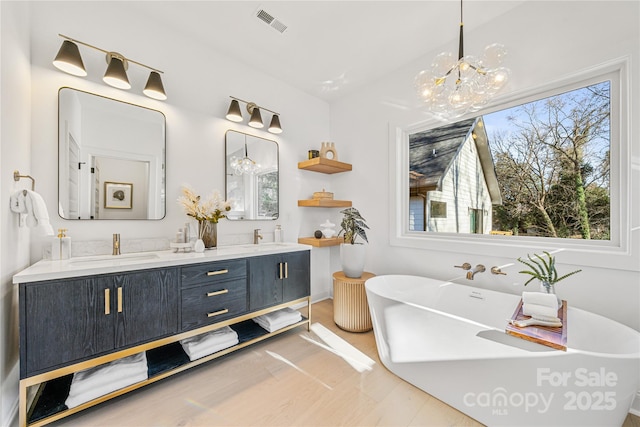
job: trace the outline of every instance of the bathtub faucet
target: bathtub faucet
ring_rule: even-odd
[[[467,272],[466,278],[469,280],[473,280],[476,273],[481,273],[485,271],[486,269],[484,265],[480,264],[477,265],[471,270]]]

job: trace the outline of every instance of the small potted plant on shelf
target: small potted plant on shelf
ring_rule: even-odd
[[[365,244],[356,242],[358,237],[368,243],[365,229],[369,229],[365,220],[356,208],[351,207],[341,211],[343,217],[340,225],[341,227],[338,236],[343,235],[344,241],[340,246],[340,251],[342,270],[346,277],[355,278],[360,278],[364,269],[365,257]]]
[[[521,258],[516,259],[520,262],[530,268],[530,270],[523,270],[518,273],[526,274],[531,276],[524,284],[525,286],[535,279],[540,280],[540,291],[542,292],[556,295],[555,284],[560,281],[582,271],[581,269],[559,276],[556,267],[555,257],[546,251],[543,251],[544,257],[535,253],[533,257],[527,255],[528,260],[524,260]],[[556,296],[556,297],[560,306],[563,302]]]

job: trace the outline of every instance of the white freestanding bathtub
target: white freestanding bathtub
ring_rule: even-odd
[[[567,313],[567,351],[557,350],[505,334],[505,327],[520,300],[520,296],[492,291],[416,276],[390,275],[370,278],[365,285],[380,359],[391,372],[488,426],[621,426],[640,387],[640,332],[604,317],[569,306]]]

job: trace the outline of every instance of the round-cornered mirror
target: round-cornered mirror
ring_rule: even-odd
[[[59,177],[58,188],[60,217],[67,219],[138,219],[157,220],[165,217],[165,116],[161,112],[70,88],[61,88],[59,92]]]
[[[235,131],[229,130],[225,134],[226,199],[231,201],[232,207],[226,218],[232,220],[274,220],[278,218],[279,212],[279,163],[278,144],[274,141]]]

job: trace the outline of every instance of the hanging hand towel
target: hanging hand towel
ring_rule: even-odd
[[[50,223],[47,208],[43,198],[36,192],[29,190],[21,190],[16,200],[15,209],[22,209],[20,212],[26,214],[26,223],[30,228],[34,228],[45,235],[54,235],[53,228]],[[12,197],[12,210],[14,210],[14,202]],[[23,208],[22,207],[22,197],[24,200]]]

